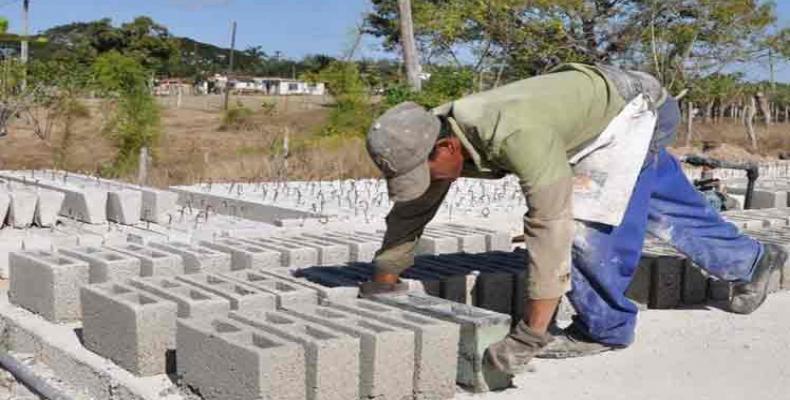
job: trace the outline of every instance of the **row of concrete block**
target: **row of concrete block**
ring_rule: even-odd
[[[741,229],[750,230],[757,230],[765,228],[777,227],[781,227],[790,225],[790,209],[785,205],[771,208],[743,210],[726,211],[722,215],[724,219],[734,224]]]
[[[263,301],[242,303],[225,302],[215,285],[193,279],[133,279],[127,284],[111,283],[86,286],[82,289],[83,335],[85,346],[137,374],[144,375],[177,372],[183,382],[207,399],[433,399],[448,399],[454,397],[456,381],[474,391],[484,391],[509,387],[509,377],[487,370],[482,363],[483,350],[506,334],[510,325],[509,317],[436,298],[417,294],[379,299],[379,303],[355,299],[317,304],[311,300],[278,304]],[[223,288],[224,293],[237,291],[241,282],[237,280],[235,289]]]
[[[184,279],[195,274],[223,274],[263,267],[284,278],[290,278],[286,268],[271,268],[282,264],[271,262],[272,258],[260,256],[263,251],[256,247],[242,248],[236,251],[232,248],[216,245],[219,251],[207,246],[193,245],[177,242],[145,244],[128,243],[111,246],[91,246],[62,249],[56,252],[45,250],[11,253],[9,258],[10,270],[10,280],[9,297],[13,303],[37,313],[54,322],[63,322],[80,319],[78,291],[81,286],[91,283],[120,282],[139,277],[174,277],[184,275]],[[332,299],[356,296],[356,288],[330,289],[310,285],[322,298]]]
[[[54,171],[5,171],[0,173],[0,177],[24,185],[60,192],[64,197],[58,212],[62,216],[93,224],[103,224],[109,221],[130,225],[142,220],[160,223],[166,220],[165,214],[175,211],[177,194],[167,191],[132,186],[113,181],[96,180],[80,175],[71,175]]]

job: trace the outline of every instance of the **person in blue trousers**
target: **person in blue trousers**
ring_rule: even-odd
[[[564,358],[588,355],[626,347],[634,342],[638,309],[625,295],[638,265],[645,234],[649,233],[665,241],[687,256],[701,268],[713,276],[733,283],[737,295],[730,300],[729,309],[735,313],[750,314],[765,301],[768,276],[753,276],[771,269],[757,267],[761,263],[783,266],[787,255],[776,246],[763,244],[739,232],[735,226],[725,221],[693,186],[684,174],[678,160],[666,151],[665,146],[673,140],[680,121],[680,111],[676,100],[668,99],[659,110],[657,124],[651,146],[637,181],[621,225],[615,227],[585,223],[578,227],[572,251],[572,289],[568,296],[577,313],[571,325],[546,346],[538,357],[547,358]]]

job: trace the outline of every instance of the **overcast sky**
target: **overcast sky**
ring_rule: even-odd
[[[221,46],[230,46],[230,24],[234,19],[238,22],[237,47],[241,49],[259,44],[269,53],[280,50],[286,57],[299,58],[305,55],[320,53],[338,56],[349,46],[352,29],[370,7],[369,0],[30,0],[30,23],[32,32],[42,31],[50,27],[77,21],[88,21],[108,17],[117,24],[141,15],[147,15],[168,27],[173,34],[187,37]],[[10,20],[10,31],[21,32],[21,0],[0,0],[0,14]],[[790,26],[790,0],[776,0],[780,22],[784,26]],[[746,71],[749,79],[768,79],[768,70],[756,64],[737,68]],[[375,40],[366,39],[360,55],[373,57],[381,55]],[[790,82],[790,64],[786,63],[777,67],[777,80]]]

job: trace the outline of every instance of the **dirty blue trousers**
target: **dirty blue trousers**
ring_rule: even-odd
[[[597,342],[619,347],[629,346],[634,340],[638,308],[625,295],[637,268],[646,231],[665,240],[713,276],[732,282],[748,282],[763,251],[760,243],[740,233],[735,226],[723,220],[689,181],[682,171],[678,160],[663,148],[674,136],[680,117],[677,101],[670,100],[659,109],[657,126],[652,144],[635,186],[621,225],[614,227],[599,224],[579,223],[572,251],[572,290],[567,296],[577,312],[573,324]]]

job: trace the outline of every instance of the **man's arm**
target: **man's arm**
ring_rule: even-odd
[[[570,271],[571,249],[575,229],[572,212],[572,174],[562,142],[557,136],[550,133],[529,136],[517,131],[504,142],[503,155],[515,174],[518,175],[529,209],[524,218],[525,244],[529,253],[529,278],[527,290],[529,300],[557,299],[570,290]]]
[[[382,246],[376,254],[374,261],[377,275],[384,274],[390,274],[399,275],[405,270],[413,265],[416,246],[425,226],[432,220],[438,210],[452,183],[448,181],[434,181],[426,192],[419,198],[409,202],[395,203],[386,218],[387,227]]]

